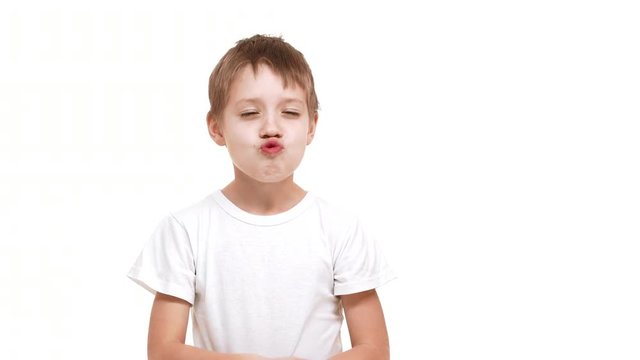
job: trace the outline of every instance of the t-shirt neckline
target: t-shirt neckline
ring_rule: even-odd
[[[216,202],[226,213],[240,221],[254,225],[265,226],[279,225],[290,221],[297,217],[301,214],[312,204],[313,196],[310,192],[306,192],[305,196],[296,204],[291,208],[281,213],[270,215],[260,215],[250,213],[238,207],[225,196],[220,188],[213,193],[213,197]]]

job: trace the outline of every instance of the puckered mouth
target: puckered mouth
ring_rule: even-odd
[[[278,141],[276,140],[269,140],[265,142],[260,146],[261,151],[268,154],[274,154],[278,153],[284,148],[282,144]]]

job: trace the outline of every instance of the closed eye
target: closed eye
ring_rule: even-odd
[[[291,110],[286,110],[282,112],[289,117],[299,117],[300,115],[301,114],[297,111]]]
[[[248,118],[257,116],[259,113],[256,111],[246,111],[244,112],[243,112],[239,115],[243,118]]]

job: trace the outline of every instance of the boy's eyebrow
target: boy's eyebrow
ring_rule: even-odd
[[[285,98],[280,102],[285,103],[289,103],[293,102],[298,103],[304,105],[305,103],[305,101],[304,100],[299,98],[292,97],[290,98]]]
[[[259,98],[242,98],[238,100],[236,102],[237,104],[245,102],[252,103],[260,102]]]
[[[305,100],[299,98],[293,97],[286,97],[288,98],[284,98],[279,102],[283,104],[286,103],[298,103],[302,105],[306,104],[305,103]],[[258,98],[242,98],[237,101],[236,104],[247,103],[263,103],[262,99]]]

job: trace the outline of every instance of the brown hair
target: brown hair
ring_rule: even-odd
[[[311,70],[302,53],[279,37],[260,35],[255,35],[249,38],[242,39],[221,58],[211,74],[209,81],[209,99],[211,107],[208,116],[218,121],[228,101],[230,87],[238,71],[250,63],[255,73],[260,64],[266,64],[278,75],[282,77],[285,87],[293,83],[301,87],[307,93],[307,106],[311,118],[317,111],[319,106],[314,86],[314,82]]]

